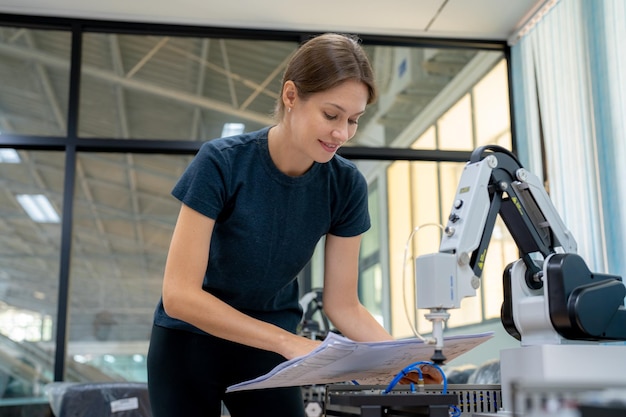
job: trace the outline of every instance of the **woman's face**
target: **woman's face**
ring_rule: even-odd
[[[333,88],[313,95],[304,100],[297,98],[294,102],[291,110],[288,115],[291,119],[294,143],[298,148],[316,162],[321,163],[328,162],[340,147],[354,136],[357,129],[359,117],[364,113],[368,99],[368,89],[364,83],[353,80],[348,80]]]

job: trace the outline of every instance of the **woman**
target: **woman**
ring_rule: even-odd
[[[182,203],[165,267],[162,299],[156,310],[148,363],[149,388],[154,417],[219,416],[222,399],[233,417],[272,416],[298,417],[304,415],[300,387],[247,391],[223,394],[227,386],[263,375],[285,360],[308,354],[319,342],[295,334],[302,315],[296,276],[309,260],[320,238],[325,237],[324,310],[333,325],[347,337],[357,341],[376,341],[393,339],[361,304],[357,294],[358,259],[361,236],[370,226],[367,204],[367,184],[354,164],[336,155],[337,150],[355,135],[359,118],[377,97],[371,66],[357,39],[340,34],[324,34],[309,40],[298,49],[285,71],[276,110],[277,124],[259,131],[206,142],[172,191]]]

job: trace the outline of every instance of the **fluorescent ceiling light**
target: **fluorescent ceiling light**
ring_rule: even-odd
[[[243,133],[245,129],[245,124],[241,123],[225,123],[223,127],[222,133],[222,137],[225,137],[237,135]]]
[[[15,149],[7,148],[0,148],[0,163],[10,163],[17,164],[21,162],[19,155]]]
[[[26,212],[35,222],[46,223],[59,223],[61,219],[46,196],[41,194],[32,195],[26,194],[17,195],[18,201]]]

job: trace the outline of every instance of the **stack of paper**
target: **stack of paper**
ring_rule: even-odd
[[[409,364],[419,361],[429,361],[434,351],[434,346],[417,339],[409,339],[381,342],[356,342],[334,333],[330,333],[323,343],[307,355],[284,362],[263,376],[228,387],[227,392],[277,387],[325,384],[352,381],[357,381],[362,384],[388,384],[398,372]],[[492,337],[493,333],[445,337],[443,352],[446,358],[450,360],[468,351]]]

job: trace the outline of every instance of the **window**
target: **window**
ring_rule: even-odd
[[[163,272],[170,239],[180,205],[169,193],[190,160],[190,156],[132,154],[128,153],[82,153],[78,154],[72,250],[69,334],[67,364],[79,363],[93,367],[90,373],[101,372],[104,379],[124,377],[131,380],[139,376],[145,381],[145,363],[153,313],[160,296]]]
[[[34,221],[17,201],[20,194],[45,195],[58,214],[63,208],[64,156],[63,152],[19,150],[19,163],[0,163],[0,176],[3,186],[0,201],[0,352],[3,358],[0,363],[6,374],[7,382],[0,397],[27,397],[36,396],[43,385],[51,381],[53,377],[52,367],[54,350],[50,348],[55,336],[58,300],[61,241],[61,225],[57,223]]]
[[[285,65],[304,35],[297,33],[240,33],[175,29],[164,26],[90,21],[88,30],[53,19],[33,18],[27,27],[16,27],[17,21],[0,29],[0,128],[2,152],[0,175],[7,189],[0,199],[0,292],[0,330],[5,370],[13,364],[28,364],[9,376],[22,383],[20,392],[0,393],[0,397],[38,397],[43,384],[57,378],[73,381],[96,379],[145,380],[145,358],[154,309],[160,293],[165,257],[179,205],[168,193],[203,141],[221,136],[227,124],[250,131],[272,123],[272,115]],[[403,301],[414,311],[412,267],[403,257],[408,236],[416,225],[441,222],[446,215],[462,163],[448,160],[444,151],[468,151],[483,143],[512,144],[508,119],[500,116],[508,106],[503,45],[488,44],[484,51],[453,43],[439,47],[425,47],[412,38],[404,41],[364,37],[363,43],[374,65],[381,96],[360,119],[358,135],[344,148],[368,180],[372,227],[362,239],[359,296],[368,309],[396,336],[411,335],[408,323],[412,320],[424,332],[421,314],[403,309]],[[61,222],[34,222],[17,202],[17,194],[45,195]],[[462,325],[494,316],[496,309],[493,299],[486,294],[473,300],[472,314],[450,320],[450,325]],[[423,227],[410,244],[409,256],[437,250],[440,232],[437,227]],[[307,281],[303,288],[317,288],[323,285],[323,253],[319,249],[300,278]],[[489,255],[504,261],[511,251],[504,231],[497,247]],[[357,153],[365,148],[373,149],[381,158],[360,159]],[[407,158],[395,151],[408,151],[417,158]],[[33,19],[47,29],[35,30]],[[500,125],[491,125],[495,111]],[[436,157],[420,159],[424,151]]]
[[[80,108],[79,136],[85,138],[207,140],[220,137],[225,123],[243,123],[249,132],[273,123],[271,115],[278,93],[282,74],[286,61],[297,47],[295,42],[143,35],[132,35],[109,33],[88,33],[84,35]]]
[[[0,66],[0,131],[4,134],[34,135],[46,137],[55,136],[65,136],[67,132],[68,100],[69,96],[71,35],[66,31],[26,29],[0,26],[0,43],[2,47]]]

